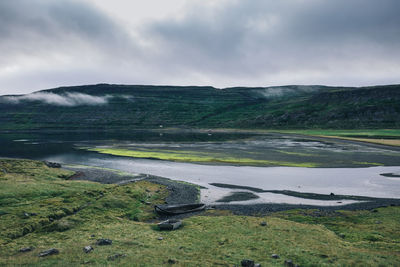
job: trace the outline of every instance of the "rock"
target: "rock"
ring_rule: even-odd
[[[146,201],[145,204],[147,205],[151,205],[151,202]]]
[[[175,230],[181,227],[182,226],[182,222],[181,220],[171,219],[169,220],[168,220],[161,222],[158,224],[158,228],[161,230]]]
[[[338,236],[342,238],[345,238],[345,234],[343,233],[339,233]]]
[[[257,263],[253,266],[256,267],[261,267],[261,264]]]
[[[168,259],[168,264],[175,264],[178,262],[176,260],[172,259]]]
[[[92,234],[91,237],[94,238],[95,236],[96,235]]]
[[[36,216],[37,214],[38,213],[34,213],[25,212],[24,211],[23,216],[26,218],[33,216]]]
[[[273,254],[272,253],[271,258],[277,259],[280,258],[279,255],[275,254]]]
[[[84,252],[87,253],[91,252],[93,249],[93,247],[91,246],[85,246],[83,249]]]
[[[112,245],[112,240],[108,239],[98,239],[96,243],[96,244],[101,246],[104,245]]]
[[[267,226],[267,222],[263,221],[260,223],[260,226]]]
[[[334,196],[336,195],[332,192],[331,191],[330,196]]]
[[[47,167],[54,168],[61,168],[61,164],[59,163],[44,161],[44,163]]]
[[[156,239],[160,240],[163,240],[163,237],[159,237]]]
[[[107,260],[109,260],[113,261],[117,259],[122,257],[126,257],[126,254],[122,254],[118,253],[107,257]]]
[[[375,209],[371,211],[375,213],[379,211]]]
[[[43,257],[53,255],[59,254],[59,250],[54,248],[53,248],[40,252],[38,256],[41,257]]]
[[[19,252],[25,253],[26,252],[32,251],[34,248],[35,247],[27,247],[19,249]]]
[[[255,265],[254,261],[252,260],[247,259],[243,259],[241,262],[241,266],[244,267],[254,267]]]
[[[288,259],[290,260],[285,260],[284,263],[285,266],[291,267],[295,267],[294,262],[293,264],[292,260]]]

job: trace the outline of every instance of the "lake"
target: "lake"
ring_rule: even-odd
[[[90,133],[36,133],[32,134],[22,133],[17,134],[9,133],[0,134],[1,157],[13,157],[52,161],[64,164],[75,164],[120,170],[131,173],[144,173],[192,183],[202,186],[201,197],[203,202],[210,204],[236,192],[251,192],[256,198],[230,203],[280,203],[318,205],[343,205],[355,202],[354,200],[318,200],[265,192],[255,192],[239,186],[252,187],[265,190],[289,190],[299,192],[363,196],[385,198],[400,198],[400,178],[382,176],[383,173],[391,173],[395,175],[400,173],[400,151],[395,148],[389,148],[359,143],[303,137],[284,134],[247,134],[219,133],[138,131],[129,134],[101,133],[94,135]],[[314,168],[283,166],[250,166],[220,162],[199,163],[125,157],[96,153],[81,148],[122,148],[126,150],[189,154],[198,153],[209,155],[216,159],[227,157],[255,159],[259,162],[280,162],[297,164],[312,163],[319,167]],[[235,189],[214,186],[209,183],[232,184],[240,187]]]

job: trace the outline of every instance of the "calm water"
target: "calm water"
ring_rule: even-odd
[[[213,203],[220,198],[230,194],[235,191],[247,191],[213,187],[209,183],[222,183],[255,187],[267,190],[288,190],[328,194],[332,192],[336,194],[392,198],[400,198],[400,178],[390,178],[379,175],[383,173],[400,173],[400,155],[399,151],[375,148],[365,145],[337,144],[299,139],[291,136],[265,136],[209,134],[174,134],[146,133],[140,132],[135,134],[125,135],[100,135],[94,136],[90,134],[71,135],[45,134],[4,134],[0,135],[1,152],[0,156],[26,158],[54,161],[66,164],[78,164],[117,169],[133,173],[145,173],[198,184],[208,188],[202,190],[202,201],[209,203]],[[247,153],[258,150],[258,157],[263,157],[262,153],[269,154],[269,151],[282,150],[290,152],[296,152],[298,157],[302,159],[306,156],[316,158],[320,155],[327,158],[331,153],[333,160],[340,159],[344,162],[351,160],[358,162],[368,160],[372,162],[379,160],[390,166],[383,166],[360,168],[314,168],[280,167],[223,166],[198,164],[109,156],[76,149],[77,145],[99,146],[104,144],[111,145],[161,147],[176,147],[223,152],[236,151],[243,151]],[[324,201],[305,199],[269,193],[258,193],[258,199],[250,201],[258,203],[265,202],[323,205],[342,205],[352,202],[343,200],[340,204],[335,201]]]

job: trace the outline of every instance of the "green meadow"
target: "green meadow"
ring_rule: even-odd
[[[48,167],[41,162],[28,160],[0,159],[0,265],[7,266],[23,265],[32,266],[70,266],[87,265],[128,266],[228,266],[239,265],[242,259],[250,258],[265,266],[282,266],[285,259],[289,259],[302,266],[396,266],[400,261],[400,207],[379,208],[373,211],[350,211],[322,212],[318,210],[292,210],[284,212],[272,213],[266,216],[236,216],[226,211],[212,210],[183,220],[183,228],[171,232],[159,231],[155,226],[157,219],[152,208],[154,204],[163,203],[167,193],[166,187],[143,181],[122,185],[106,185],[92,182],[69,180],[72,172]],[[45,257],[37,257],[40,252],[50,248],[59,249],[59,254]],[[106,246],[96,245],[96,241],[101,238],[112,239],[112,245]],[[91,253],[85,253],[82,249],[90,244],[94,249]],[[19,252],[20,248],[33,247],[31,252]],[[270,258],[273,253],[279,255],[279,259]],[[260,225],[265,221],[267,226]]]

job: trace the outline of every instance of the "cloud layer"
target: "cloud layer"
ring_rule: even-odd
[[[59,94],[38,92],[36,93],[18,96],[5,96],[0,99],[1,102],[12,104],[17,104],[24,101],[39,101],[51,105],[73,107],[73,106],[90,105],[103,105],[108,104],[109,99],[113,98],[113,96],[94,96],[86,94],[78,93],[73,93]]]
[[[13,94],[66,85],[102,83],[201,85],[212,85],[218,87],[241,86],[262,86],[292,84],[361,85],[400,83],[400,17],[397,13],[400,8],[400,2],[396,0],[337,0],[333,1],[317,0],[243,0],[217,1],[210,0],[172,1],[170,5],[179,5],[179,13],[163,13],[162,9],[141,8],[141,1],[116,0],[111,2],[96,0],[77,1],[73,0],[0,0],[0,50],[2,54],[0,61],[0,94]],[[117,4],[121,15],[116,12],[108,12]],[[149,0],[153,6],[163,0]],[[148,15],[136,15],[142,12],[154,12]],[[124,18],[120,10],[126,10]]]

